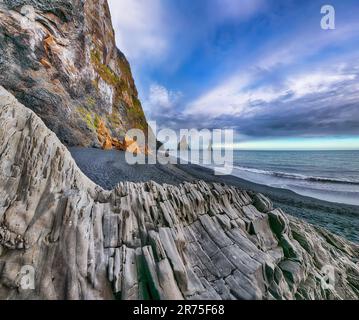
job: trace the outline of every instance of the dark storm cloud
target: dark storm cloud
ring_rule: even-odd
[[[285,95],[278,93],[278,98],[269,103],[259,100],[246,107],[246,112],[240,115],[228,114],[213,117],[207,116],[203,113],[187,115],[177,111],[181,108],[177,104],[165,112],[153,112],[152,115],[159,127],[166,127],[176,129],[191,128],[206,129],[223,128],[232,128],[242,135],[255,138],[272,137],[338,135],[359,135],[359,107],[358,74],[351,73],[350,77],[338,77],[338,81],[326,82],[325,91],[321,85],[317,87],[320,92],[292,92],[288,90]]]

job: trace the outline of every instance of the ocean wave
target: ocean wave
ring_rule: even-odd
[[[339,179],[322,177],[310,176],[299,174],[280,172],[270,171],[252,168],[243,167],[239,166],[233,166],[234,169],[236,169],[253,173],[268,175],[280,178],[299,180],[302,180],[314,182],[329,183],[338,184],[342,184],[359,185],[359,182],[345,179]]]

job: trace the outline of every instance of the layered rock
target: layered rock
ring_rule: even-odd
[[[250,193],[234,187],[201,182],[185,183],[178,187],[153,183],[121,183],[114,191],[105,191],[93,183],[79,170],[67,149],[33,112],[18,103],[12,95],[0,87],[0,298],[13,299],[113,299],[359,299],[359,247],[328,232],[288,216],[279,209],[273,209],[271,202],[264,195]],[[22,266],[31,266],[35,272],[35,287],[24,291],[22,284]],[[331,280],[328,284],[322,274],[332,269]]]
[[[117,49],[107,0],[0,0],[0,84],[15,95],[19,101],[39,115],[50,129],[55,132],[62,142],[70,146],[94,146],[106,148],[122,148],[126,131],[135,127],[147,131],[148,126],[140,103],[129,65],[124,55]]]

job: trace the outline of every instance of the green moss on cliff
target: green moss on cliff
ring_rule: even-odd
[[[112,86],[117,87],[120,85],[121,80],[110,67],[102,63],[101,58],[100,52],[95,49],[91,50],[91,61],[95,69],[101,78],[107,83]]]
[[[86,108],[82,106],[79,106],[76,111],[80,116],[81,119],[86,123],[87,127],[93,131],[97,131],[99,124],[101,119],[99,115],[95,113],[90,111]]]
[[[97,129],[99,126],[101,119],[96,113],[94,116],[94,118],[93,123],[95,128]]]
[[[146,131],[147,125],[144,113],[140,102],[137,97],[137,92],[131,72],[130,66],[125,58],[121,57],[117,60],[118,66],[121,72],[121,75],[117,75],[111,68],[103,63],[102,55],[98,49],[91,49],[91,62],[99,76],[103,80],[108,84],[114,87],[115,91],[114,104],[114,110],[118,109],[118,105],[123,104],[125,105],[128,118],[128,123],[134,128],[138,128]],[[122,125],[117,111],[116,110],[113,114],[106,116],[109,124],[114,128],[119,129]],[[98,83],[96,85],[98,88]]]
[[[96,100],[92,97],[88,97],[86,101],[88,106],[92,108],[96,106]]]
[[[128,108],[128,116],[133,126],[134,127],[142,130],[146,130],[147,126],[146,120],[145,119],[145,115],[140,102],[139,99],[134,96],[132,96],[133,106]]]
[[[123,76],[124,77],[130,81],[132,78],[131,70],[129,64],[123,60],[121,59],[119,59],[119,65],[121,72],[121,73]]]
[[[108,115],[107,114],[107,119],[110,124],[115,128],[119,128],[123,125],[121,124],[120,115],[116,112],[114,112],[112,113]]]

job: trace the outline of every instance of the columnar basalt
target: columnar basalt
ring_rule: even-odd
[[[0,86],[0,298],[7,299],[202,299],[359,299],[359,247],[324,230],[288,216],[281,210],[273,208],[270,200],[260,194],[255,194],[233,187],[201,182],[185,183],[178,187],[153,183],[122,183],[112,191],[105,191],[92,182],[79,170],[67,149],[34,113],[19,103],[9,92]],[[35,290],[24,290],[21,285],[21,269],[25,264],[35,269]],[[322,272],[331,267],[334,275],[333,282],[327,284]]]

